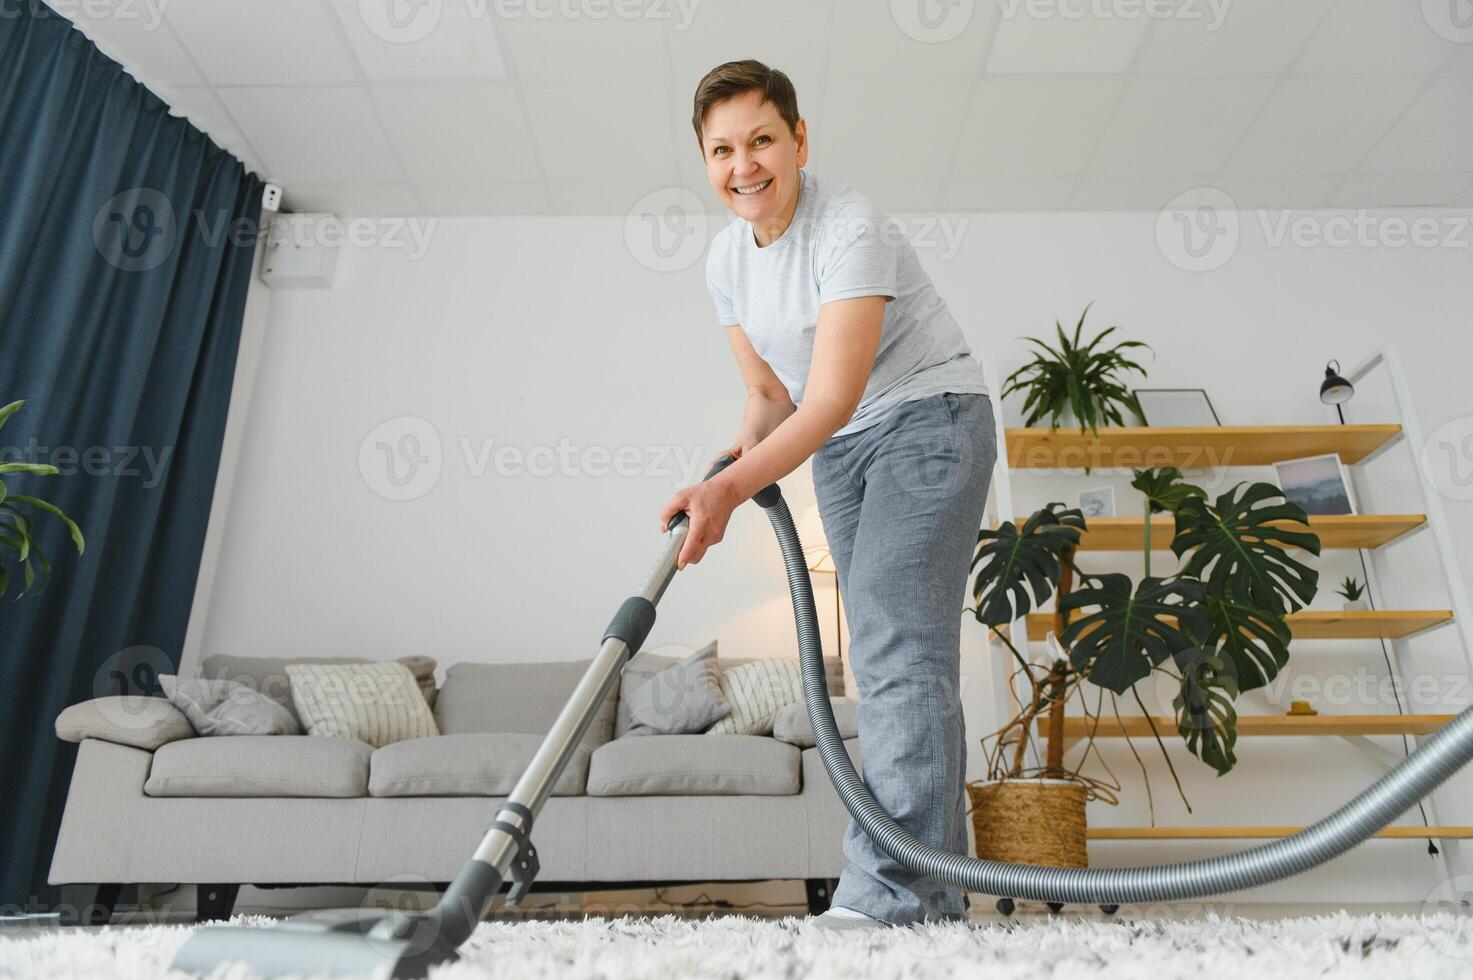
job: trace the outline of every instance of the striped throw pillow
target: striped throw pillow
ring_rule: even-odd
[[[731,713],[707,730],[706,734],[772,735],[775,718],[786,705],[803,700],[802,678],[798,659],[760,659],[723,671],[720,683],[721,693],[732,706]]]
[[[309,735],[357,739],[377,747],[404,740],[437,735],[438,731],[434,718],[411,671],[401,662],[340,664],[291,664],[286,666],[294,705]]]

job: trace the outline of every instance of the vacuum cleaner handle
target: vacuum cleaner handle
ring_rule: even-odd
[[[735,458],[729,454],[724,454],[716,460],[703,478],[702,482],[710,480],[735,462]],[[686,512],[682,511],[673,516],[667,524],[665,532],[671,531],[689,519]]]

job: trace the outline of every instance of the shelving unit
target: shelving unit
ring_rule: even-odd
[[[1395,421],[1364,424],[1181,428],[1102,427],[1097,438],[1074,429],[1006,429],[998,392],[1002,383],[987,358],[982,369],[993,399],[1000,452],[986,516],[991,524],[1027,520],[1014,506],[1012,470],[1177,467],[1183,470],[1264,465],[1305,456],[1339,453],[1355,491],[1365,478],[1361,465],[1398,446],[1408,450],[1413,471],[1420,472],[1416,454],[1425,442],[1397,351],[1386,345],[1343,376],[1359,387],[1377,371],[1383,372],[1392,392]],[[1294,641],[1366,638],[1386,640],[1393,673],[1402,678],[1410,639],[1434,628],[1453,626],[1466,665],[1473,674],[1473,615],[1439,497],[1417,479],[1417,513],[1310,517],[1308,528],[1320,536],[1323,549],[1360,549],[1366,558],[1368,595],[1379,608],[1360,611],[1301,611],[1288,617]],[[1337,737],[1388,768],[1401,758],[1369,737],[1404,736],[1412,745],[1455,717],[1447,714],[1289,716],[1239,714],[1237,732],[1242,737]],[[1382,584],[1396,582],[1387,563],[1390,547],[1425,533],[1432,534],[1449,608],[1397,608],[1396,598]],[[1302,830],[1292,826],[1240,827],[1090,827],[1091,840],[1212,840],[1276,838]],[[1446,824],[1440,817],[1439,792],[1423,801],[1431,827],[1407,825],[1386,828],[1378,837],[1394,839],[1439,839],[1448,842],[1439,849],[1450,880],[1468,873],[1459,841],[1473,837],[1473,826]],[[1139,551],[1143,546],[1143,517],[1091,518],[1080,551]],[[1175,736],[1174,718],[1109,717],[1099,718],[1095,738],[1151,737],[1151,719],[1162,733]],[[994,689],[999,722],[1012,715],[1018,693],[1008,686],[1013,660],[994,640]],[[1036,613],[1012,622],[1004,632],[1041,642],[1053,627],[1052,613]],[[1174,530],[1172,517],[1163,515],[1152,519],[1152,550],[1168,550]],[[1065,746],[1077,745],[1096,723],[1080,716],[1065,719]]]

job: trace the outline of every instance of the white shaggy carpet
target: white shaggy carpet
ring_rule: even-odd
[[[432,980],[533,980],[537,978],[664,980],[682,977],[713,977],[729,980],[984,976],[1004,980],[1028,977],[1163,980],[1227,976],[1436,979],[1473,976],[1473,918],[1441,912],[1419,916],[1335,914],[1315,917],[1260,920],[1211,916],[1172,920],[1089,920],[1065,916],[994,923],[838,932],[819,930],[802,918],[719,917],[696,919],[675,917],[490,922],[482,925],[463,951],[463,961],[434,970]],[[56,930],[0,937],[0,977],[21,979],[104,978],[127,980],[168,976],[169,959],[193,926],[146,926],[85,930]],[[254,975],[242,967],[216,970],[212,980],[246,980]],[[268,924],[263,917],[237,917],[237,924]]]

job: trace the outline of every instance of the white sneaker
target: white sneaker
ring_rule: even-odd
[[[816,926],[826,929],[837,930],[871,929],[891,925],[889,923],[876,919],[856,910],[840,906],[834,906],[824,913],[811,919]]]

